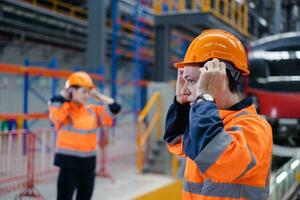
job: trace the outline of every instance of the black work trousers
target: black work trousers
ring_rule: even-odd
[[[60,169],[57,182],[57,200],[72,200],[73,195],[75,191],[77,191],[76,200],[90,200],[92,196],[94,186],[95,178],[95,174],[94,170],[90,171],[84,171],[67,168],[60,168]]]

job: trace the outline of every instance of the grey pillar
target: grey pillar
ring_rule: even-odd
[[[282,10],[281,5],[281,0],[275,0],[275,5],[274,20],[274,34],[280,33],[281,21],[281,8]]]
[[[290,2],[289,2],[286,7],[286,30],[284,31],[292,31],[292,27],[293,17],[292,18],[293,4]]]
[[[155,44],[155,61],[154,70],[152,76],[155,81],[166,81],[170,80],[173,72],[171,64],[170,40],[171,34],[170,25],[156,25],[155,28],[156,39]]]
[[[106,20],[105,0],[89,0],[88,3],[88,36],[87,43],[88,41],[87,52],[87,57],[86,55],[88,68],[92,70],[96,70],[99,73],[103,73],[103,70],[105,66],[105,55],[106,37],[105,39],[106,28],[105,24]]]

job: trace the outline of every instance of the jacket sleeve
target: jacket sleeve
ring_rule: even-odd
[[[105,107],[100,105],[90,105],[90,106],[95,112],[97,116],[97,122],[99,127],[104,126],[102,125],[107,126],[112,126],[113,122],[113,118],[105,111]]]
[[[164,140],[167,144],[167,147],[170,152],[178,155],[182,156],[184,155],[182,145],[182,137],[188,126],[189,116],[190,105],[188,104],[181,104],[177,102],[175,97],[173,104],[170,107],[167,114],[166,121]]]
[[[259,162],[262,162],[265,150],[261,147],[267,146],[265,143],[269,143],[268,139],[264,137],[266,129],[256,117],[249,113],[250,117],[236,117],[228,128],[224,129],[223,121],[220,119],[217,107],[214,103],[204,101],[192,106],[190,114],[190,128],[189,133],[184,140],[187,141],[184,145],[184,151],[197,165],[200,171],[208,178],[213,178],[221,180],[231,181],[244,176],[248,171],[259,165]],[[254,146],[261,149],[254,154],[251,149]],[[251,146],[249,139],[251,136]]]
[[[59,95],[51,98],[48,104],[49,116],[49,117],[51,121],[54,125],[56,130],[60,128],[62,124],[67,122],[67,120],[66,120],[68,116],[70,107],[69,102],[64,99],[61,95]]]

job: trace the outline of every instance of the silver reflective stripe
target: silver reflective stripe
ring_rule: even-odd
[[[201,171],[203,173],[205,173],[208,168],[216,162],[216,161],[232,141],[232,136],[223,131],[220,133],[211,140],[206,146],[197,156],[194,160]]]
[[[239,113],[234,117],[239,117],[245,115],[252,114],[246,111],[243,111]]]
[[[202,190],[203,184],[201,183],[187,182],[185,179],[184,181],[184,185],[183,185],[185,193],[186,192],[187,192],[195,194],[202,194]]]
[[[81,134],[96,134],[98,129],[97,128],[89,130],[79,129],[75,128],[71,125],[64,125],[59,129],[62,130],[75,132]]]
[[[242,130],[240,126],[232,126],[230,129],[230,131],[240,131],[241,133]]]
[[[247,198],[247,200],[266,200],[269,196],[268,192],[267,194],[264,187],[259,187],[251,186],[241,185],[241,197],[243,198]]]
[[[250,162],[245,170],[238,178],[240,178],[244,176],[249,170],[256,166],[256,161],[251,150],[249,146],[248,145],[248,150],[250,154],[251,158],[251,162]]]
[[[181,135],[179,136],[178,136],[172,140],[172,141],[167,144],[171,145],[174,145],[179,143],[180,141],[181,143],[182,135]]]
[[[61,154],[74,156],[81,157],[85,158],[88,157],[96,156],[96,149],[95,151],[87,152],[82,152],[70,150],[58,148],[56,149],[56,153],[61,153]]]
[[[96,119],[97,116],[95,112],[90,108],[87,108],[88,112],[90,112]]]
[[[261,187],[249,186],[241,184],[219,183],[215,183],[209,180],[208,180],[203,183],[184,182],[184,191],[205,196],[212,197],[232,198],[235,199],[245,198],[248,200],[263,200],[267,198],[267,195],[265,191],[265,188]]]
[[[251,157],[251,160],[244,172],[238,177],[236,178],[240,178],[242,177],[251,169],[255,166],[256,166],[256,161],[251,150],[249,146],[248,145],[248,150]],[[230,129],[230,131],[237,131],[241,132],[242,130],[240,126],[232,126]]]

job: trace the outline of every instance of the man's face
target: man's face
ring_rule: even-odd
[[[186,65],[188,66],[186,66],[184,67],[182,76],[184,80],[184,84],[182,89],[181,92],[183,95],[187,95],[190,103],[194,101],[196,97],[196,86],[199,79],[200,74],[199,67]]]

